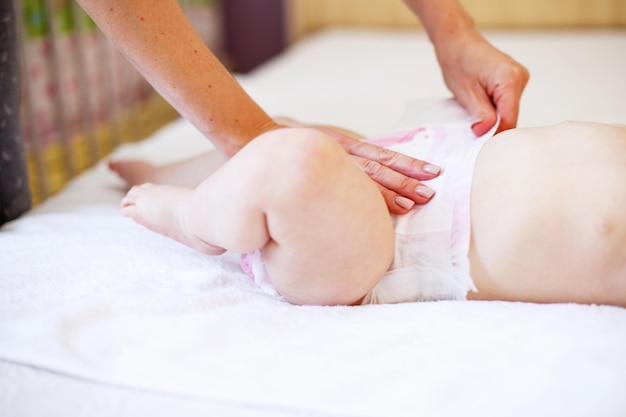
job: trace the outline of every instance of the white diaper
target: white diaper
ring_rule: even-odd
[[[269,278],[262,255],[261,250],[255,250],[257,251],[242,254],[240,260],[240,265],[244,272],[246,272],[255,282],[260,289],[273,296],[280,297],[280,295]]]
[[[470,276],[468,254],[470,239],[470,193],[475,161],[482,146],[495,132],[497,124],[486,134],[479,138],[475,137],[466,123],[457,124],[428,125],[365,141],[441,166],[442,170],[440,176],[425,183],[437,193],[427,204],[417,205],[406,214],[392,216],[395,229],[395,251],[393,263],[381,280],[365,297],[361,304],[392,303],[438,300],[464,300],[470,290],[477,291]],[[260,250],[242,255],[241,266],[261,288],[273,295],[279,296],[267,274]]]
[[[416,205],[407,215],[393,215],[396,235],[396,244],[394,260],[389,270],[375,287],[367,294],[362,303],[393,303],[435,300],[464,300],[470,290],[477,291],[470,276],[468,254],[470,239],[470,219],[469,210],[471,185],[475,161],[482,146],[494,133],[496,128],[479,138],[475,137],[467,124],[426,125],[418,128],[367,141],[440,166],[442,170],[440,176],[425,183],[437,193],[426,205]]]

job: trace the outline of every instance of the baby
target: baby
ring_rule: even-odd
[[[626,305],[626,126],[574,122],[549,127],[509,130],[492,137],[473,138],[468,126],[449,127],[427,126],[368,141],[441,166],[441,176],[427,183],[436,193],[428,204],[413,207],[406,215],[391,215],[375,183],[359,169],[337,143],[322,131],[299,127],[276,130],[259,136],[197,186],[203,165],[203,158],[158,168],[132,161],[111,163],[111,167],[132,185],[145,181],[177,183],[177,186],[144,184],[132,187],[122,202],[122,213],[150,229],[212,256],[227,250],[242,253],[242,265],[260,285],[271,287],[294,304],[345,305],[451,299],[463,299],[590,303]]]

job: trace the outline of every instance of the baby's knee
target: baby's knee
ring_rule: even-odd
[[[351,163],[345,151],[331,138],[318,130],[307,128],[286,128],[271,132],[275,134],[261,136],[254,141],[259,140],[259,146],[262,150],[259,155],[273,168],[269,171],[273,176],[274,185],[278,186],[282,183],[293,191],[310,192],[329,186],[329,182],[333,180],[335,171],[347,163]]]
[[[277,158],[288,161],[298,162],[298,165],[305,165],[310,161],[314,161],[323,160],[329,157],[335,157],[338,151],[343,151],[333,139],[321,131],[311,128],[283,128],[263,135],[256,139],[263,142],[263,145],[267,147],[266,151],[270,152]]]

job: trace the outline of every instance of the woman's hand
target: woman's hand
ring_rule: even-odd
[[[440,168],[430,164],[390,150],[352,138],[346,135],[335,133],[331,135],[346,151],[352,158],[356,165],[364,171],[378,186],[391,213],[403,214],[409,211],[415,203],[422,204],[428,202],[435,192],[420,182],[432,179],[439,175]]]
[[[318,129],[335,140],[350,156],[356,165],[361,169],[377,184],[390,212],[397,214],[403,214],[409,211],[415,203],[423,204],[429,201],[434,194],[433,190],[421,183],[421,181],[433,179],[439,175],[440,171],[439,167],[381,147],[361,141],[363,137],[355,132],[335,126],[303,123],[289,118],[277,117],[272,120],[276,125],[291,127],[308,127]]]
[[[529,77],[528,71],[509,56],[496,49],[476,31],[472,18],[464,9],[458,0],[404,0],[407,5],[421,20],[434,46],[446,84],[457,100],[474,118],[472,129],[477,136],[484,134],[495,124],[498,113],[501,118],[500,131],[516,127],[521,96]]]
[[[493,46],[475,30],[470,30],[446,42],[441,42],[436,45],[436,51],[446,84],[457,100],[473,117],[475,121],[472,126],[473,132],[478,136],[487,132],[496,122],[496,114],[500,114],[501,120],[499,131],[516,127],[521,96],[529,78],[529,74],[526,68]]]

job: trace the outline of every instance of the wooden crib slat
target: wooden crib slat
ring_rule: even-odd
[[[102,154],[95,135],[95,128],[96,124],[93,115],[93,110],[89,98],[89,90],[86,88],[79,88],[77,92],[77,99],[79,107],[86,110],[80,120],[80,125],[87,144],[87,155],[85,155],[88,167],[94,164],[102,157]],[[83,24],[80,19],[82,10],[76,3],[72,1],[70,7],[70,13],[75,25],[75,41],[77,45],[73,64],[75,68],[79,85],[83,87],[87,85],[86,59],[84,51],[84,44],[83,34],[85,33]]]
[[[125,142],[143,139],[162,126],[179,116],[147,83],[95,26],[82,9],[72,0],[14,0],[18,15],[21,83],[22,89],[21,108],[24,137],[29,163],[30,185],[35,205],[58,191],[72,178],[104,157],[117,146]],[[202,28],[219,28],[216,1],[194,1],[192,14],[210,18],[200,22]],[[215,42],[209,46],[215,51],[220,46]]]
[[[34,111],[33,107],[34,93],[29,82],[24,82],[23,75],[21,81],[21,106],[23,129],[23,136],[25,143],[33,204],[36,204],[48,197],[50,193],[45,176],[46,172],[41,144],[39,139],[41,136],[38,125],[35,119]],[[28,68],[28,64],[25,44],[26,40],[22,5],[22,1],[15,1],[16,21],[17,26],[20,69],[21,74],[25,74]]]
[[[63,89],[60,73],[61,69],[59,46],[57,41],[60,37],[59,30],[52,12],[50,1],[45,0],[41,3],[46,19],[49,24],[49,30],[47,37],[51,42],[51,52],[47,62],[48,66],[47,70],[50,75],[54,94],[50,94],[50,98],[54,101],[52,110],[57,132],[55,140],[60,147],[64,173],[66,179],[73,178],[77,171],[69,141],[70,134],[66,121],[66,107],[64,102],[61,98],[61,92]],[[63,66],[71,66],[73,62],[63,62]]]

